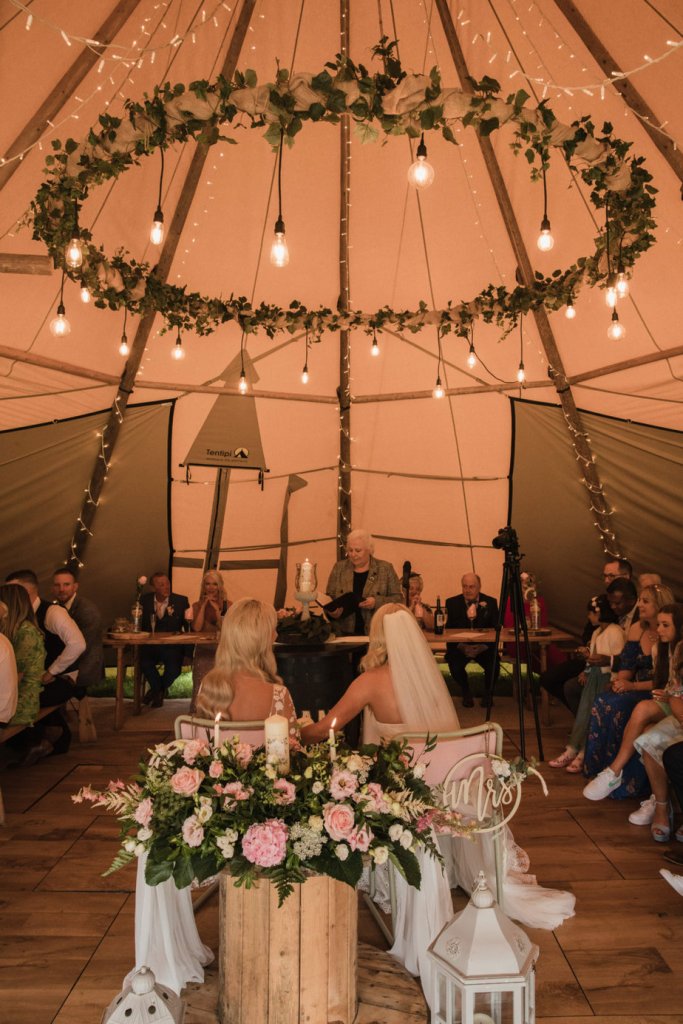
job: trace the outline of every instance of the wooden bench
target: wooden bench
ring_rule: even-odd
[[[3,744],[26,729],[32,727],[37,722],[46,717],[65,705],[59,705],[51,707],[41,707],[32,723],[12,725],[0,730],[0,744]],[[4,805],[1,787],[0,789],[0,826],[5,825],[5,816]]]

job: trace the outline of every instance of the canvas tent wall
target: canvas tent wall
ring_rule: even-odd
[[[455,592],[460,574],[474,567],[495,592],[501,560],[489,542],[507,518],[512,433],[509,396],[557,405],[537,327],[526,317],[521,346],[529,384],[522,393],[513,381],[520,355],[519,333],[502,341],[496,328],[476,327],[477,367],[468,369],[466,343],[449,335],[444,341],[444,384],[459,392],[439,402],[431,397],[438,362],[435,332],[380,336],[381,357],[371,356],[369,336],[355,331],[350,339],[352,519],[378,535],[378,553],[400,565],[407,557],[425,574],[429,596]],[[545,88],[557,116],[566,123],[586,114],[609,121],[645,156],[658,188],[657,245],[638,265],[630,296],[620,311],[628,336],[617,345],[604,337],[608,320],[602,292],[581,292],[576,321],[550,316],[553,334],[580,408],[673,431],[681,428],[681,356],[656,358],[677,348],[683,298],[673,284],[680,269],[683,228],[679,177],[619,95],[598,85],[606,76],[566,17],[566,5],[547,0],[525,5],[508,2],[447,4],[470,71],[477,79],[489,73],[514,90],[527,73],[540,100]],[[1,183],[3,252],[40,254],[42,249],[15,226],[38,187],[51,138],[81,137],[102,111],[119,114],[126,97],[139,98],[161,81],[188,82],[216,74],[231,43],[243,4],[38,2],[28,11],[8,0],[0,8],[0,87],[6,100],[0,147],[6,153],[27,127],[38,125]],[[287,306],[292,299],[335,307],[340,291],[340,131],[335,125],[307,125],[284,160],[284,204],[291,261],[283,271],[269,266],[268,251],[276,210],[273,154],[257,131],[234,132],[239,144],[212,146],[194,195],[183,188],[194,144],[167,153],[164,199],[167,226],[180,199],[190,204],[168,279],[211,295],[237,293]],[[421,298],[436,308],[474,294],[489,281],[513,282],[517,263],[475,135],[462,128],[455,148],[433,133],[427,141],[437,180],[419,199],[405,182],[411,147],[404,137],[366,145],[351,135],[348,240],[351,303],[360,309],[414,308]],[[307,482],[286,502],[290,566],[300,554],[318,561],[323,579],[336,556],[339,444],[339,337],[327,334],[310,347],[310,383],[301,384],[304,338],[248,336],[247,358],[258,378],[253,392],[268,473],[262,492],[255,472],[231,472],[219,556],[228,565],[231,596],[253,593],[271,600],[275,589],[285,500],[292,476]],[[95,413],[112,402],[123,361],[118,352],[123,316],[81,304],[71,285],[65,297],[73,332],[60,342],[46,330],[57,300],[58,274],[45,277],[0,274],[5,331],[0,366],[0,428],[10,429]],[[195,468],[188,484],[181,464],[222,389],[226,369],[240,353],[240,331],[229,323],[207,338],[184,337],[185,361],[170,360],[173,339],[156,321],[129,404],[176,400],[170,451],[171,511],[175,587],[194,595],[206,546],[214,498],[215,469]],[[258,0],[237,63],[268,81],[276,65],[317,72],[340,48],[340,3]],[[596,228],[584,191],[559,160],[549,173],[550,211],[556,245],[548,258],[535,249],[543,197],[501,130],[492,142],[532,262],[545,272],[590,251]],[[398,38],[403,65],[419,72],[438,63],[444,83],[459,84],[436,5],[396,0],[391,4],[350,3],[350,53],[367,64],[381,32]],[[140,258],[151,256],[147,238],[158,186],[159,161],[152,156],[114,182],[93,192],[81,216],[109,252],[122,245]],[[677,4],[628,0],[615,21],[609,7],[585,1],[576,5],[627,72],[665,54],[680,37]],[[669,138],[683,138],[680,52],[632,76]],[[121,13],[112,45],[147,49],[132,68],[119,59],[131,50],[98,49],[86,74],[55,103],[48,123],[38,124],[41,105],[83,54],[106,20]],[[613,498],[617,536],[631,537],[636,509]],[[574,471],[565,482],[592,531],[589,500]],[[118,559],[102,573],[130,577],[153,566],[136,554],[134,566]],[[588,560],[596,582],[601,551],[595,537],[591,548],[566,552],[568,561]],[[135,473],[119,449],[110,475]],[[65,558],[77,523],[73,509],[62,543]],[[123,526],[111,543],[118,552],[126,550]],[[557,460],[547,471],[564,479],[568,469]],[[659,550],[654,547],[641,553],[648,569]],[[3,542],[3,566],[17,557]]]

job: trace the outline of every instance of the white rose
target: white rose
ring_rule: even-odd
[[[413,838],[410,832],[406,830],[403,833],[400,838],[400,845],[405,849],[410,849],[413,843]]]
[[[335,852],[337,856],[340,861],[344,861],[348,858],[349,854],[349,848],[344,844],[340,844],[335,847]]]
[[[134,853],[137,845],[137,842],[133,839],[127,839],[123,845],[126,852],[130,853]]]
[[[426,765],[422,762],[414,766],[413,771],[414,776],[419,779],[423,778],[426,770]]]
[[[210,798],[204,797],[200,797],[200,805],[196,813],[197,818],[201,825],[209,821],[213,814],[212,802]]]
[[[308,823],[309,827],[315,831],[319,833],[323,831],[324,825],[323,818],[317,815],[309,816]]]
[[[147,576],[143,575],[142,575],[138,577],[138,584],[142,586],[146,585],[148,580]]]
[[[304,778],[308,779],[312,778],[313,772],[311,767],[310,766],[305,769],[304,774]]]
[[[323,784],[319,781],[313,782],[312,791],[315,794],[319,794],[324,788]]]
[[[137,833],[137,837],[139,841],[145,841],[152,837],[152,830],[147,827],[141,827]]]
[[[134,852],[136,857],[140,857],[147,851],[143,843],[136,843]]]
[[[370,850],[370,854],[373,858],[376,864],[379,865],[383,864],[387,861],[389,854],[389,850],[385,847],[378,847]]]
[[[229,840],[227,836],[221,836],[216,840],[216,844],[220,850],[225,859],[229,859],[233,857],[234,853],[234,845]]]
[[[403,826],[397,823],[390,826],[389,831],[389,838],[394,842],[399,841],[403,833]]]

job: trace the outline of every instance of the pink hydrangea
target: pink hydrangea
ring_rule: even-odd
[[[170,779],[170,784],[173,791],[177,794],[183,796],[190,796],[198,791],[205,776],[203,772],[198,769],[193,769],[188,766],[184,766],[177,771]]]
[[[186,741],[182,752],[183,758],[186,764],[191,765],[195,763],[197,756],[209,754],[210,750],[208,743],[205,739],[191,739]]]
[[[289,805],[295,801],[296,791],[294,784],[284,778],[280,778],[274,782],[273,787],[279,794],[275,802],[280,805]]]
[[[134,816],[136,822],[145,827],[148,826],[152,818],[153,810],[153,805],[150,797],[146,797],[138,806],[135,811]]]
[[[219,761],[212,761],[209,766],[209,776],[215,779],[220,777],[222,773],[223,769],[223,764]]]
[[[376,783],[370,783],[366,786],[367,800],[367,808],[376,813],[388,813],[391,809],[380,784]]]
[[[339,770],[334,772],[330,780],[329,788],[332,796],[338,800],[343,800],[355,792],[358,786],[358,781],[356,776],[351,772],[347,770]]]
[[[187,845],[191,847],[196,847],[200,846],[204,838],[204,830],[194,814],[185,820],[182,827],[182,832],[183,838]]]
[[[236,759],[241,768],[246,768],[252,760],[253,754],[253,747],[249,743],[243,742],[238,742],[235,746],[234,750]]]
[[[354,810],[348,803],[341,803],[339,804],[326,804],[323,810],[323,817],[325,829],[334,841],[346,840],[354,829]]]
[[[285,859],[288,830],[284,822],[278,819],[270,819],[262,824],[255,824],[249,827],[242,839],[242,850],[246,859],[257,866],[264,867],[271,867],[280,864]]]
[[[358,828],[354,828],[348,838],[348,843],[352,850],[358,850],[361,852],[367,852],[371,841],[374,837],[373,831],[366,826],[363,826]]]

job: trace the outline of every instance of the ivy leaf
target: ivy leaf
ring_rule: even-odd
[[[148,859],[145,869],[145,880],[148,885],[156,885],[170,878],[173,872],[173,863],[166,860],[155,863]]]
[[[332,79],[330,75],[327,71],[324,71],[312,78],[311,83],[311,87],[314,91],[327,92],[330,90],[332,83]]]
[[[500,126],[499,118],[494,117],[481,120],[478,127],[479,134],[484,137],[489,136],[493,131],[497,130]]]
[[[398,846],[395,851],[391,851],[389,855],[390,859],[394,864],[406,880],[409,885],[419,890],[421,882],[421,874],[418,861],[414,854]]]
[[[321,103],[313,103],[310,108],[308,112],[311,120],[315,122],[320,120],[324,116],[325,112],[325,106]]]
[[[256,72],[252,69],[247,69],[244,74],[244,80],[247,88],[255,88],[257,85],[257,76]]]
[[[361,123],[357,122],[354,125],[354,133],[363,144],[376,141],[379,135],[378,129],[366,122]]]
[[[452,130],[447,124],[442,127],[442,134],[445,140],[456,145],[459,145]]]

